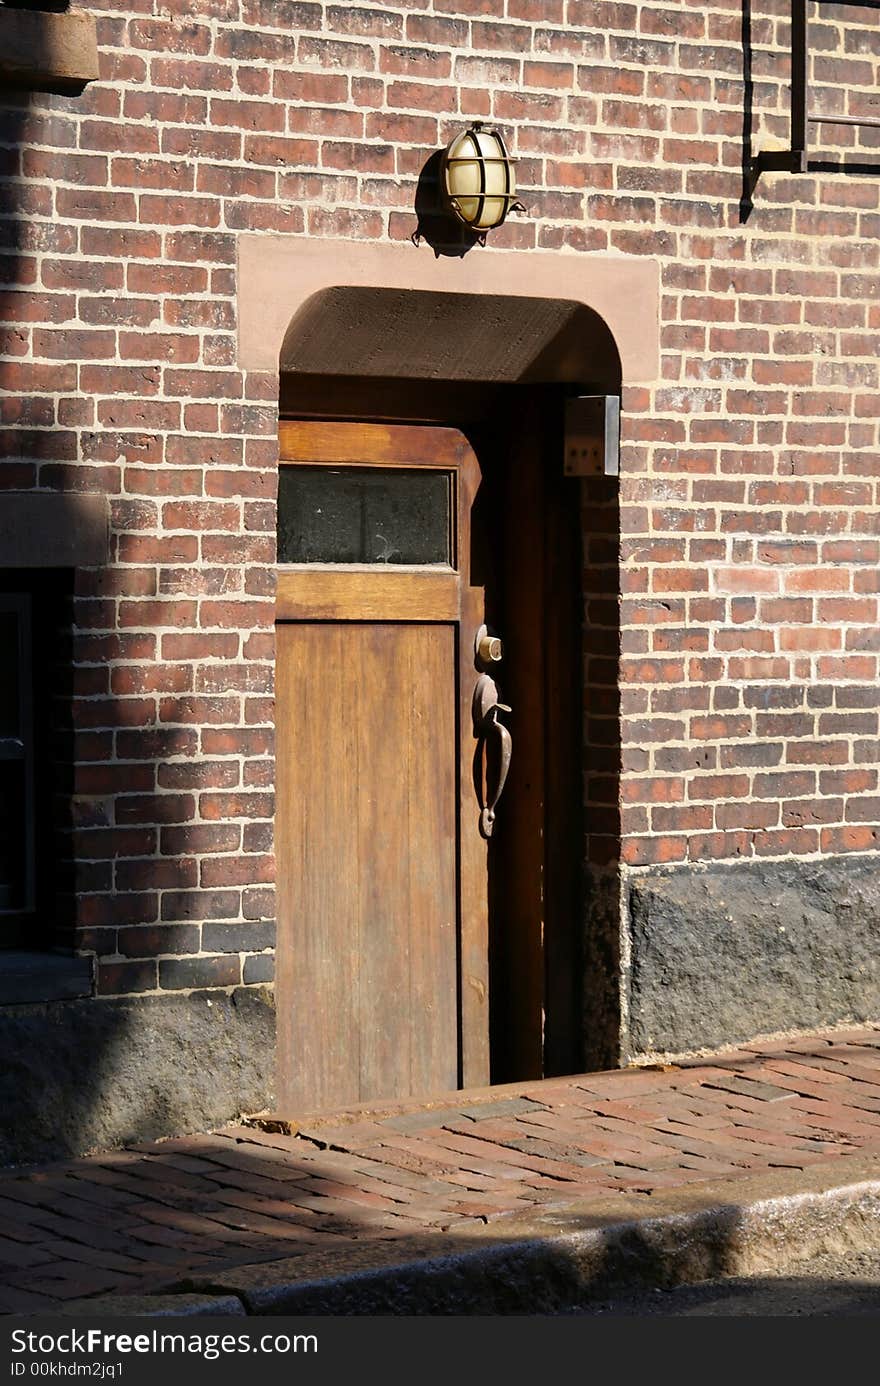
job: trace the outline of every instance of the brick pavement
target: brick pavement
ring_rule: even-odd
[[[50,1312],[70,1300],[107,1293],[140,1294],[239,1265],[266,1262],[358,1242],[399,1240],[495,1221],[537,1208],[626,1194],[641,1211],[653,1192],[778,1168],[800,1169],[844,1155],[880,1155],[880,1025],[750,1045],[705,1059],[453,1094],[447,1105],[405,1104],[380,1112],[361,1109],[305,1121],[293,1135],[248,1125],[144,1144],[57,1165],[8,1171],[0,1177],[0,1308],[5,1313]]]

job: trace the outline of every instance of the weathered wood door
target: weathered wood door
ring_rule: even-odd
[[[471,509],[480,478],[476,457],[458,430],[426,426],[296,422],[281,424],[277,625],[277,849],[279,906],[277,972],[279,1110],[315,1109],[436,1092],[488,1081],[488,942],[486,850],[473,774],[475,643],[484,613],[484,588],[471,578]]]

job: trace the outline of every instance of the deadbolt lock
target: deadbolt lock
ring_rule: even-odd
[[[503,648],[502,641],[496,636],[490,635],[486,626],[482,625],[478,631],[475,642],[475,658],[478,666],[487,667],[500,662],[503,657]]]

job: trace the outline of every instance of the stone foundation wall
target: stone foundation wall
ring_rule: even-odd
[[[721,1046],[779,1031],[812,1029],[835,1023],[873,1019],[880,1015],[880,864],[873,856],[801,862],[758,862],[682,867],[629,875],[624,883],[625,929],[631,957],[626,1001],[628,1054],[669,1053]]]
[[[0,1008],[0,1165],[42,1162],[174,1133],[203,1131],[265,1107],[271,1100],[274,1079],[275,1017],[271,991],[257,987],[169,996],[92,999]]]

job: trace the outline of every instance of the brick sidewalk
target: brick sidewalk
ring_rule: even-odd
[[[622,1194],[632,1197],[637,1217],[652,1192],[773,1169],[800,1169],[844,1155],[880,1155],[880,1025],[749,1046],[706,1060],[533,1082],[454,1095],[454,1106],[406,1105],[385,1114],[345,1113],[315,1121],[291,1136],[243,1127],[151,1143],[39,1169],[17,1170],[0,1176],[0,1311],[47,1313],[76,1298],[109,1293],[132,1295],[153,1292],[186,1278],[355,1243],[412,1239],[536,1209]]]

